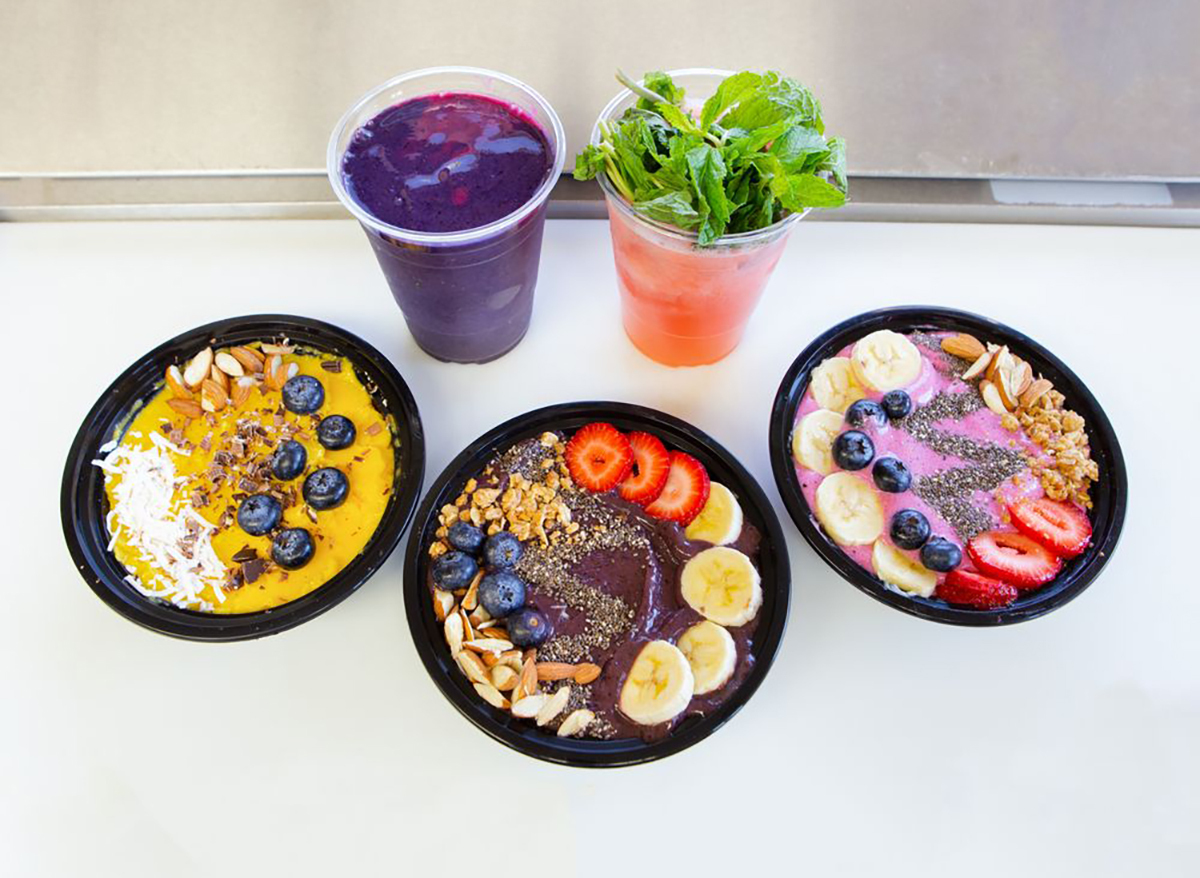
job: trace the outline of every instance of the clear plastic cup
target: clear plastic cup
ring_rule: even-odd
[[[381,268],[417,344],[434,358],[456,362],[485,362],[504,355],[521,341],[529,326],[538,271],[547,200],[565,162],[565,139],[561,122],[551,106],[534,89],[503,73],[471,67],[441,67],[418,70],[397,76],[369,92],[346,113],[333,132],[327,151],[327,174],[340,202],[359,220],[375,252]],[[357,129],[381,112],[413,97],[461,92],[495,99],[513,107],[540,127],[554,155],[545,180],[525,205],[498,220],[479,227],[453,232],[424,232],[393,226],[375,217],[348,192],[341,168],[344,154]]]
[[[604,174],[598,177],[606,198],[624,327],[631,341],[650,358],[670,366],[704,365],[721,360],[738,345],[751,315],[785,247],[788,234],[804,213],[791,214],[765,229],[725,236],[706,248],[698,246],[697,235],[641,216],[616,190]],[[668,72],[675,82],[686,90],[686,103],[698,107],[731,72],[711,69],[685,69]],[[637,98],[626,88],[603,109],[592,132],[592,143],[600,141],[599,122],[618,118]]]

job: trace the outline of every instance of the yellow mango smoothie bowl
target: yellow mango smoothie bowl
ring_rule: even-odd
[[[344,330],[306,318],[265,316],[222,321],[182,335],[144,357],[110,387],[85,421],[69,457],[63,485],[63,526],[76,565],[97,594],[125,616],[162,633],[200,640],[238,640],[279,632],[315,616],[347,596],[373,574],[396,546],[411,516],[423,478],[423,433],[414,399],[394,367],[374,348]]]

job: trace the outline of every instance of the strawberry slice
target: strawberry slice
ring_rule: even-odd
[[[1036,588],[1053,579],[1061,569],[1062,561],[1039,543],[1020,533],[1013,531],[991,531],[977,535],[968,543],[967,552],[975,566],[986,575],[1004,580],[1020,589]]]
[[[628,433],[627,438],[633,451],[634,459],[633,469],[627,478],[619,485],[619,494],[626,500],[644,506],[659,496],[667,480],[670,469],[670,459],[667,449],[657,437],[648,433],[635,431]]]
[[[1083,552],[1089,544],[1092,533],[1092,526],[1083,510],[1073,504],[1055,501],[1047,498],[1021,500],[1009,506],[1009,513],[1017,530],[1041,544],[1059,556],[1065,558],[1072,558]]]
[[[645,507],[646,513],[654,517],[675,521],[686,527],[702,510],[710,493],[710,479],[704,467],[697,459],[683,452],[673,451],[669,454],[670,466],[666,482],[659,496]]]
[[[959,568],[949,572],[943,582],[937,586],[935,596],[951,604],[962,605],[980,609],[994,609],[1008,606],[1018,597],[1018,589],[1008,583]]]
[[[609,491],[627,477],[634,461],[634,453],[627,438],[610,423],[596,422],[581,427],[566,445],[564,455],[572,480],[593,493]]]

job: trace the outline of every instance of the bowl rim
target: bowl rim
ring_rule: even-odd
[[[1072,601],[1095,580],[1115,550],[1123,528],[1128,496],[1127,472],[1121,447],[1107,415],[1085,384],[1053,352],[1023,333],[993,319],[967,311],[939,306],[897,306],[864,312],[837,323],[810,342],[793,361],[781,381],[773,403],[768,431],[769,455],[776,485],[792,520],[810,546],[842,578],[871,597],[905,613],[936,622],[975,627],[1009,625],[1040,617]],[[1098,495],[1093,517],[1096,538],[1086,552],[1070,562],[1053,582],[1004,609],[985,611],[953,606],[937,599],[898,594],[857,564],[820,529],[801,491],[790,451],[790,441],[797,411],[813,367],[859,337],[880,328],[908,332],[919,329],[964,331],[1006,344],[1029,360],[1040,360],[1059,376],[1054,386],[1067,397],[1069,405],[1084,416],[1094,457],[1101,459],[1103,495]]]
[[[416,401],[400,373],[380,351],[356,335],[327,322],[301,316],[281,314],[254,314],[216,320],[176,335],[135,360],[101,394],[80,425],[65,461],[60,497],[60,513],[65,540],[77,570],[95,594],[121,616],[155,632],[187,640],[221,642],[247,640],[279,633],[320,615],[349,596],[376,572],[396,547],[411,520],[423,481],[425,464],[424,433]],[[98,504],[103,496],[102,472],[91,463],[117,427],[160,383],[167,364],[178,362],[186,351],[194,352],[206,345],[285,336],[303,346],[343,355],[375,382],[384,405],[397,422],[399,477],[381,522],[361,553],[331,579],[309,593],[277,608],[241,614],[216,614],[187,610],[144,596],[123,580],[125,571],[107,548],[107,531]]]
[[[408,544],[404,567],[404,596],[409,629],[421,661],[441,694],[474,726],[503,745],[539,760],[575,767],[608,768],[643,764],[670,756],[696,744],[726,724],[756,692],[774,662],[786,627],[790,603],[791,573],[786,541],[774,508],[753,476],[730,452],[708,434],[678,418],[647,406],[611,401],[578,401],[543,406],[502,422],[466,446],[445,468],[423,498]],[[724,470],[748,520],[761,527],[762,541],[758,564],[764,583],[764,608],[771,608],[754,636],[755,666],[736,692],[708,716],[689,718],[663,739],[650,743],[630,738],[607,741],[555,737],[515,720],[482,701],[451,659],[434,616],[423,576],[427,538],[437,527],[436,515],[446,495],[452,495],[501,447],[550,429],[570,430],[596,420],[608,420],[620,429],[654,429],[666,443],[696,456],[710,469]],[[768,574],[773,574],[774,588],[767,588]]]

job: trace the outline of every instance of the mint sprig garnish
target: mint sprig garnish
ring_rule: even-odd
[[[696,115],[684,108],[685,94],[666,73],[648,72],[640,85],[618,71],[617,78],[639,98],[619,119],[600,122],[600,143],[588,145],[576,158],[575,179],[590,180],[602,172],[636,211],[653,220],[697,233],[700,246],[710,245],[723,235],[757,230],[775,223],[786,214],[812,207],[834,208],[846,203],[845,142],[837,137],[826,138],[819,102],[803,84],[774,72],[743,71],[725,79]]]

